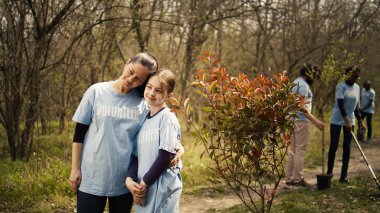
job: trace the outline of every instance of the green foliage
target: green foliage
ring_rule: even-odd
[[[284,72],[273,75],[272,79],[262,75],[250,81],[246,75],[241,73],[236,77],[230,76],[224,67],[220,66],[220,60],[211,54],[205,53],[199,58],[207,64],[207,69],[197,70],[196,81],[191,84],[198,87],[197,93],[204,97],[208,101],[204,110],[206,115],[201,125],[195,125],[190,116],[189,99],[185,100],[182,110],[178,101],[172,98],[172,104],[178,107],[174,111],[183,113],[187,118],[204,144],[205,150],[215,164],[215,171],[240,198],[249,210],[257,212],[269,212],[280,180],[283,176],[283,164],[290,141],[290,136],[294,128],[295,113],[302,109],[301,105],[305,102],[304,98],[290,93],[293,86]],[[275,189],[267,189],[267,185],[272,183]],[[254,199],[255,195],[260,198],[258,202]]]
[[[38,154],[34,154],[30,161],[26,163],[22,162],[3,161],[0,165],[0,195],[1,193],[0,201],[4,206],[0,206],[0,210],[4,210],[12,212],[20,211],[20,209],[27,209],[31,212],[50,212],[55,211],[56,204],[52,202],[52,198],[59,195],[65,197],[70,195],[70,189],[67,183],[67,178],[70,172],[69,167],[57,159],[43,159]],[[63,209],[69,210],[71,206],[66,204]]]
[[[71,139],[71,134],[58,135],[57,133],[45,136],[36,136],[34,139],[34,146],[29,162],[15,161],[11,161],[6,150],[8,147],[0,147],[0,151],[5,154],[1,157],[0,164],[0,212],[72,212],[74,207],[73,203],[74,195],[71,190],[67,181],[70,173]]]
[[[344,70],[349,66],[359,65],[360,61],[358,62],[359,64],[352,64],[355,60],[355,54],[346,50],[339,52],[335,49],[333,49],[332,53],[328,55],[327,59],[324,64],[322,72],[319,79],[315,82],[314,89],[315,96],[314,101],[314,107],[317,111],[319,116],[322,118],[328,108],[329,110],[334,102],[335,89],[338,83],[342,82],[346,79],[349,74],[347,75],[344,74]],[[340,57],[335,57],[337,53]]]

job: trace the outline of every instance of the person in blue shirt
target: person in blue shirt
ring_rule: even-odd
[[[300,76],[293,81],[295,85],[292,89],[292,93],[301,95],[305,97],[308,103],[305,105],[306,113],[301,112],[297,112],[297,119],[295,122],[295,131],[291,138],[291,144],[289,148],[285,177],[285,188],[290,188],[307,187],[312,186],[305,181],[302,175],[304,160],[309,140],[310,132],[310,120],[318,129],[323,130],[325,126],[323,122],[314,117],[311,113],[312,105],[312,99],[313,95],[310,87],[314,80],[318,78],[321,72],[318,67],[310,64],[305,64],[300,70]]]
[[[126,181],[126,185],[132,193],[137,188],[142,188],[147,189],[146,196],[141,196],[134,194],[135,203],[136,203],[135,209],[137,213],[172,213],[179,212],[179,200],[182,189],[182,183],[180,175],[181,162],[175,166],[169,167],[170,160],[175,156],[177,148],[180,147],[180,136],[181,138],[180,126],[175,114],[165,105],[165,101],[173,94],[175,83],[175,77],[173,73],[168,70],[161,70],[154,74],[150,78],[145,88],[144,97],[150,107],[150,111],[145,120],[137,136],[137,151],[135,156],[132,156],[132,161]]]
[[[77,212],[103,212],[108,198],[109,212],[130,212],[133,204],[133,197],[125,186],[125,179],[127,176],[128,168],[133,150],[135,137],[145,118],[149,110],[138,87],[143,87],[149,76],[156,72],[157,68],[157,62],[155,58],[147,53],[139,53],[131,58],[124,66],[123,71],[118,79],[112,81],[97,83],[89,87],[85,93],[73,117],[76,124],[72,148],[72,168],[69,179],[72,190],[77,193]]]
[[[351,66],[345,69],[345,73],[348,77],[345,81],[337,85],[336,90],[335,96],[335,100],[332,111],[332,115],[330,123],[330,142],[328,154],[328,166],[327,174],[332,175],[333,171],[335,156],[338,147],[340,134],[342,127],[343,129],[343,148],[342,165],[340,179],[339,181],[342,183],[348,183],[347,173],[349,164],[350,155],[350,151],[352,136],[352,132],[354,128],[355,122],[355,116],[358,120],[358,123],[361,129],[364,131],[365,127],[362,121],[361,116],[359,110],[360,90],[359,86],[355,82],[359,79],[361,71],[357,66]]]
[[[367,140],[364,140],[364,134],[360,134],[363,132],[360,128],[357,132],[358,138],[358,140],[365,141],[368,143],[371,142],[372,132],[372,117],[374,113],[375,105],[374,106],[375,100],[375,92],[371,87],[371,82],[368,80],[364,82],[364,88],[362,88],[361,93],[360,100],[361,100],[360,104],[360,108],[361,116],[363,120],[366,119],[367,131]]]

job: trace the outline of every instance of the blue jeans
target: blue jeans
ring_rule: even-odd
[[[328,167],[327,174],[332,174],[334,165],[335,156],[339,143],[340,134],[342,127],[343,127],[343,151],[342,162],[341,177],[339,178],[343,179],[347,177],[347,172],[349,163],[350,155],[350,149],[352,138],[351,132],[349,132],[347,127],[341,126],[340,125],[330,124],[330,143],[328,155]],[[352,126],[352,129],[354,129],[354,126]]]
[[[106,203],[108,197],[109,207],[109,212],[112,213],[130,213],[132,208],[133,202],[133,197],[131,193],[128,193],[123,195],[110,197],[104,196],[98,196],[82,192],[78,190],[77,195],[77,212],[80,213],[103,213]]]

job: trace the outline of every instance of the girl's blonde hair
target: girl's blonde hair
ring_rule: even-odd
[[[151,76],[157,76],[160,82],[164,84],[166,88],[166,91],[168,94],[173,92],[174,91],[175,83],[175,75],[168,69],[160,69]]]

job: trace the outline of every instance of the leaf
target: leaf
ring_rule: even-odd
[[[185,109],[186,107],[187,109],[187,105],[190,99],[191,98],[186,98],[183,105]]]
[[[202,75],[209,70],[205,69],[199,69],[197,70],[196,71],[196,75],[200,76],[201,75]]]
[[[195,81],[193,82],[189,85],[196,86],[201,86],[200,82],[199,81]]]
[[[198,56],[198,58],[204,62],[208,62],[209,60],[209,58],[207,57],[202,56]]]
[[[203,111],[208,112],[212,112],[215,110],[211,107],[205,107],[204,106]]]
[[[207,99],[208,98],[207,94],[206,94],[203,92],[199,90],[195,90],[195,92],[199,94],[205,98]]]
[[[172,108],[171,109],[170,111],[176,114],[180,114],[184,112],[178,109]]]
[[[186,111],[186,115],[189,116],[190,116],[190,112],[191,108],[189,104],[185,109]]]
[[[222,60],[221,59],[217,59],[213,61],[212,64],[215,65],[219,64]]]
[[[206,87],[206,83],[203,81],[199,81],[200,84],[203,88]]]
[[[216,80],[212,82],[208,88],[208,92],[211,93],[213,89],[214,89],[218,82],[217,80]]]
[[[169,100],[171,104],[175,106],[180,107],[181,104],[180,103],[177,99],[173,97],[169,97]]]

